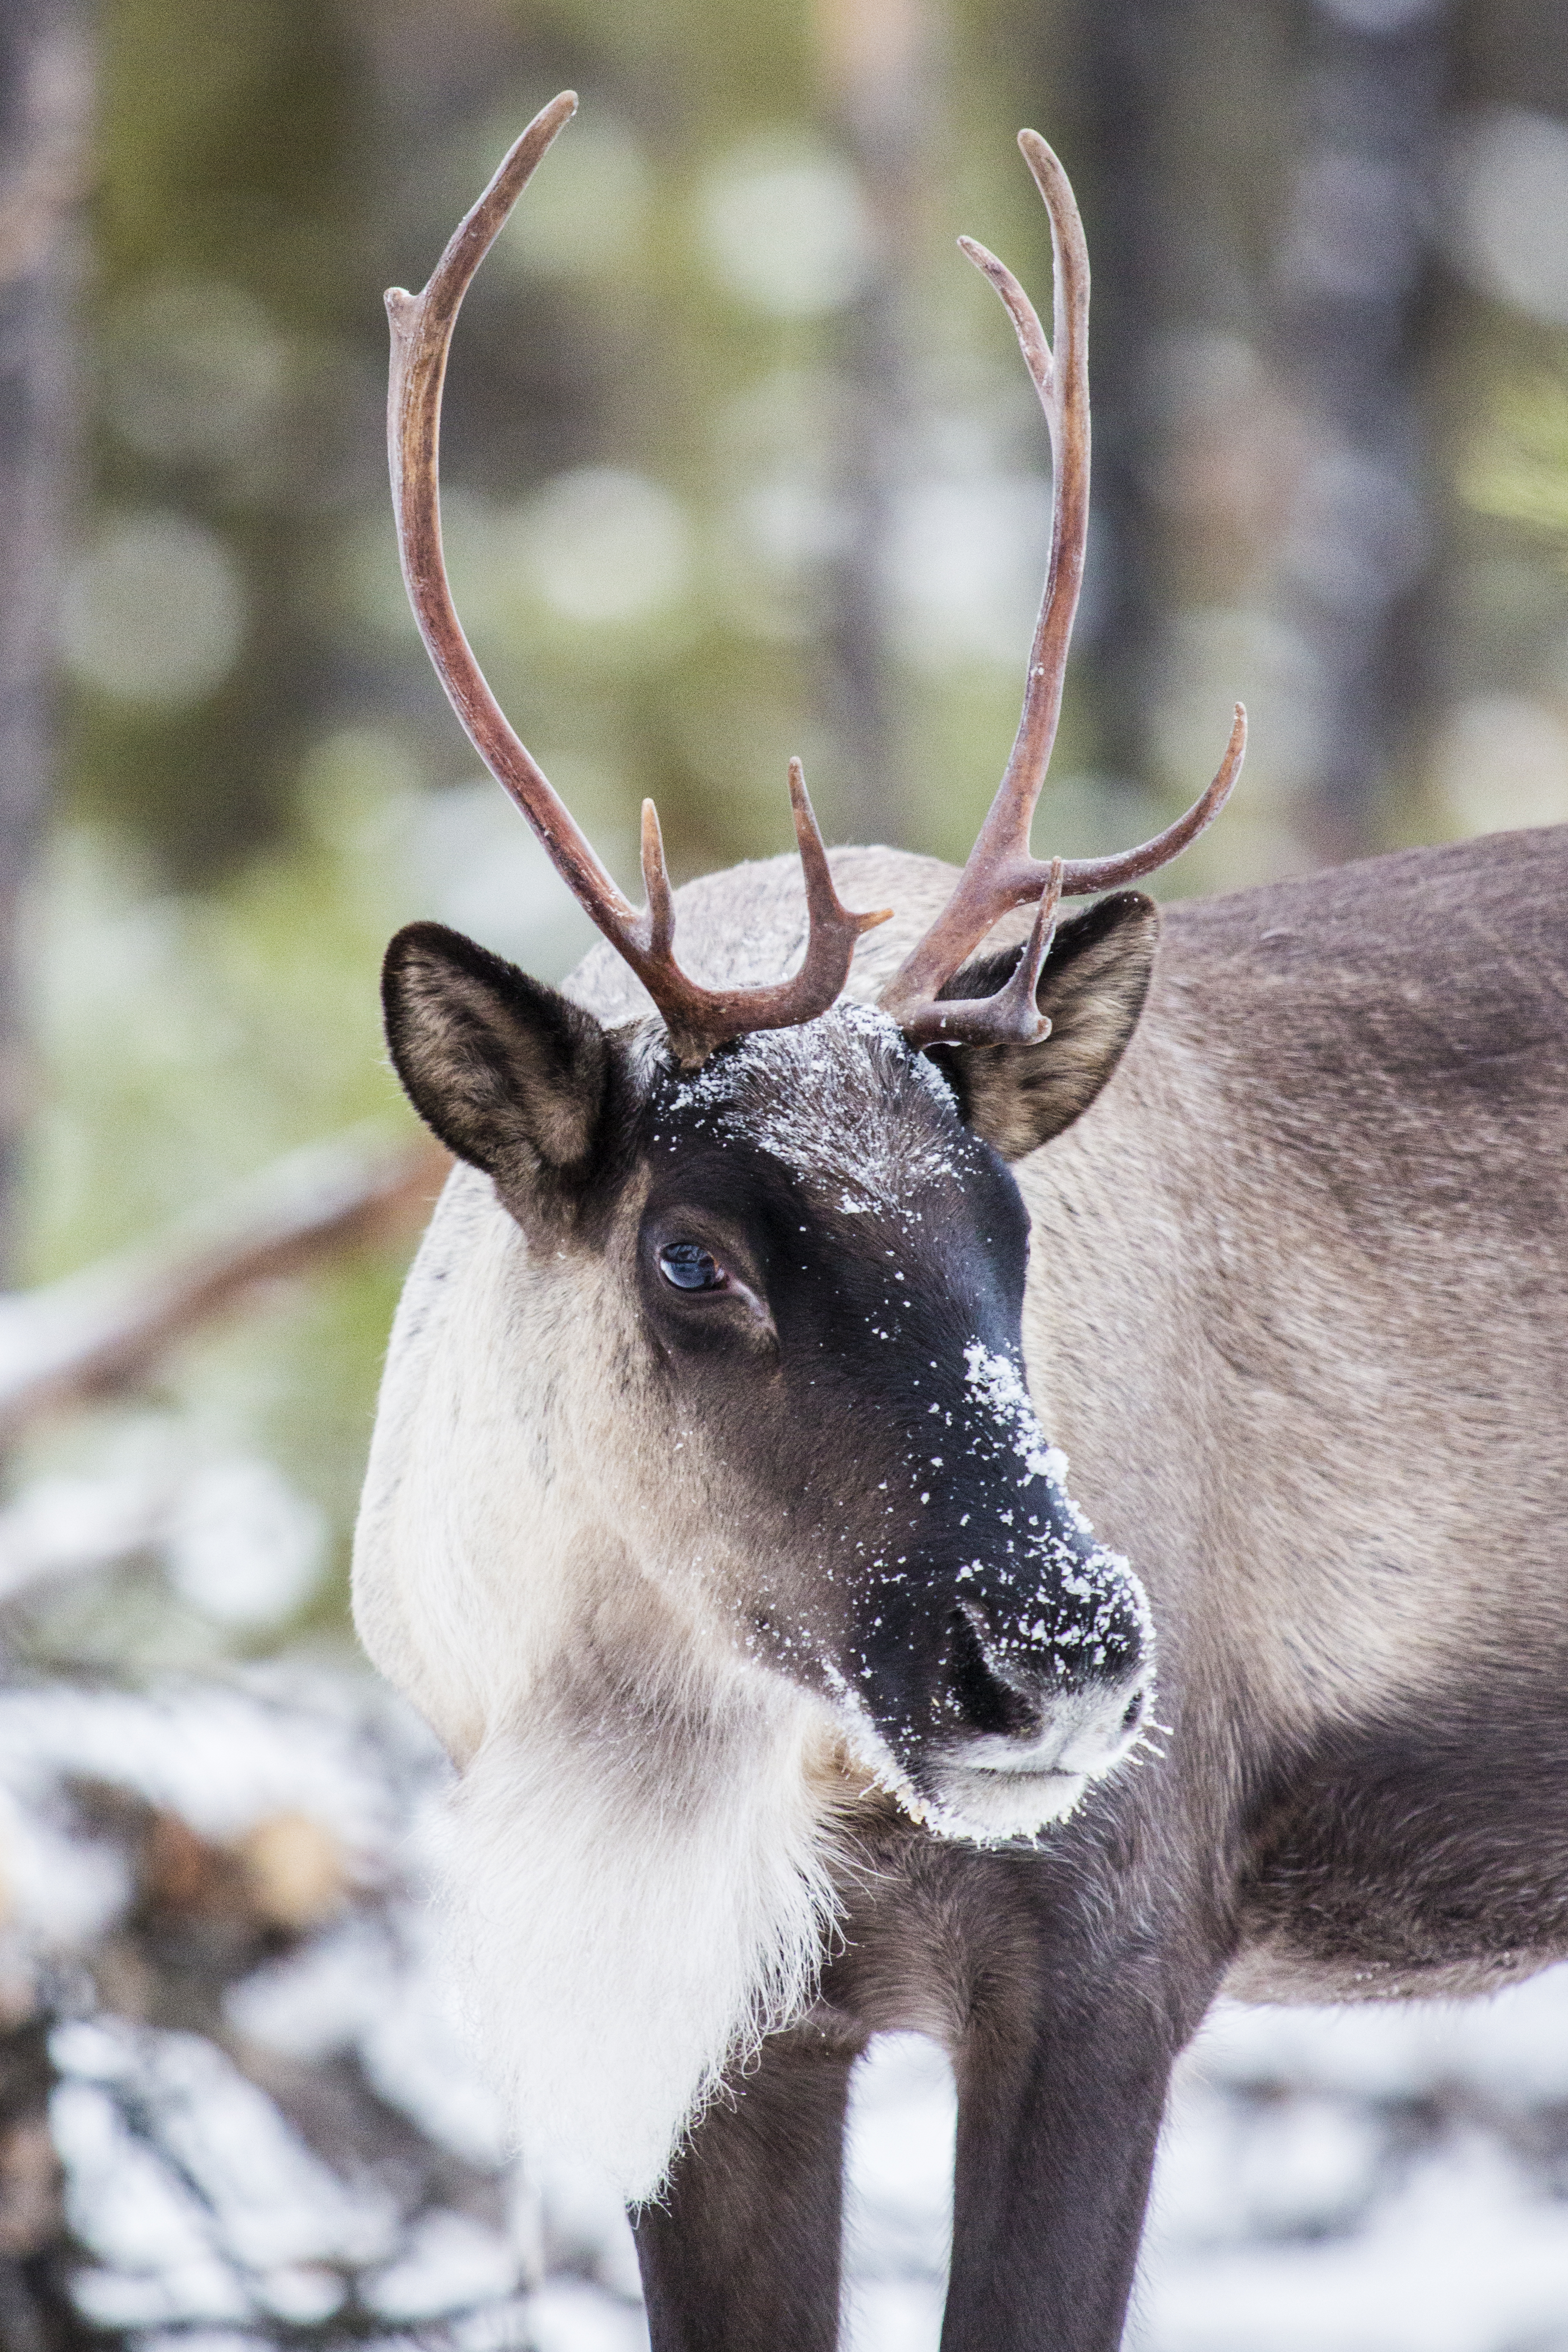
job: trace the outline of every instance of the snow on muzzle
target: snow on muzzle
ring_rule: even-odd
[[[974,1342],[966,1352],[963,1404],[945,1413],[926,1462],[934,1484],[920,1495],[931,1508],[919,1553],[894,1557],[876,1581],[843,1671],[828,1670],[857,1748],[906,1806],[942,1834],[984,1841],[1027,1835],[1070,1812],[1089,1785],[1127,1757],[1147,1723],[1153,1690],[1153,1634],[1145,1594],[1125,1559],[1096,1542],[1088,1521],[1066,1491],[1066,1459],[1045,1443],[1016,1362]]]

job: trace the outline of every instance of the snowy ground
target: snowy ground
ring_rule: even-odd
[[[53,2075],[49,2117],[77,2256],[74,2304],[137,2352],[252,2352],[372,2336],[385,2351],[441,2344],[455,2352],[647,2352],[630,2233],[613,2195],[573,2171],[524,2179],[507,2156],[500,2118],[446,2021],[409,1827],[440,1772],[427,1742],[389,1702],[354,1682],[263,1675],[142,1695],[57,1685],[0,1691],[0,2021],[14,2053],[45,2032]],[[1180,2069],[1126,2352],[1568,2352],[1568,1966],[1488,2003],[1218,2012]],[[913,2036],[877,2045],[854,2084],[847,2252],[847,2352],[937,2352],[949,2219],[953,2100],[946,2062]],[[35,2145],[8,2109],[0,2171]]]
[[[1333,2011],[1228,2009],[1216,2013],[1181,2070],[1163,2151],[1127,2352],[1568,2352],[1568,1968],[1488,2002]],[[935,2053],[910,2038],[883,2044],[858,2089],[852,2162],[856,2205],[848,2246],[852,2352],[936,2352],[953,2107],[946,2068]]]
[[[1568,1968],[1489,2002],[1335,2011],[1227,2009],[1216,2014],[1183,2066],[1164,2143],[1127,2352],[1568,2352]],[[937,2352],[948,2226],[954,2099],[946,2061],[916,2037],[888,2037],[857,2076],[851,2137],[846,2352]],[[538,2352],[633,2352],[647,2341],[634,2311],[576,2282],[535,2299]]]

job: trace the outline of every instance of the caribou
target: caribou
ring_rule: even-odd
[[[840,2183],[847,2085],[872,2035],[915,2029],[952,2054],[960,2111],[944,2352],[1111,2352],[1120,2339],[1171,2066],[1215,1997],[1330,2000],[1478,1991],[1568,1951],[1568,1625],[1563,1139],[1568,1127],[1568,832],[1508,834],[1159,911],[1132,884],[1184,848],[1218,811],[1242,761],[1241,711],[1214,784],[1166,834],[1130,853],[1079,863],[1030,854],[1083,561],[1089,499],[1088,260],[1068,182],[1043,140],[1020,136],[1053,235],[1054,336],[1000,261],[964,242],[1010,312],[1054,449],[1054,543],[1013,756],[965,868],[879,847],[825,850],[797,764],[789,781],[799,852],[670,889],[653,808],[644,809],[644,908],[626,900],[494,702],[456,618],[442,562],[436,472],[442,375],[463,290],[575,100],[565,93],[525,131],[416,298],[394,290],[389,445],[405,576],[424,640],[468,733],[605,937],[560,991],[435,923],[400,932],[384,971],[388,1046],[408,1097],[456,1158],[395,1324],[356,1542],[356,1619],[370,1655],[426,1716],[454,1759],[443,1895],[489,2060],[528,2145],[566,2143],[615,2175],[632,2209],[656,2352],[826,2352],[838,2341]]]

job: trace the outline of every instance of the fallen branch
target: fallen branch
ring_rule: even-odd
[[[285,1276],[346,1247],[409,1234],[426,1214],[451,1162],[438,1146],[358,1133],[304,1148],[271,1165],[161,1239],[38,1290],[0,1298],[0,1441],[43,1413],[134,1381],[172,1345],[257,1284]]]

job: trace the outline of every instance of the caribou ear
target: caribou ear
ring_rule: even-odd
[[[1108,898],[1058,929],[1038,985],[1037,1002],[1052,1024],[1049,1035],[1038,1045],[936,1047],[932,1055],[955,1086],[967,1123],[1009,1161],[1020,1159],[1059,1133],[1087,1108],[1112,1075],[1139,1018],[1150,985],[1159,927],[1159,908],[1145,895],[1130,891]],[[994,992],[1016,967],[1021,949],[1014,948],[970,962],[942,992],[942,997],[971,998]]]
[[[613,1050],[605,1033],[590,1013],[462,935],[436,923],[419,921],[400,930],[388,947],[383,969],[383,1000],[388,1048],[398,1076],[417,1113],[453,1152],[490,1175],[515,1214],[533,1206],[566,1208],[596,1163],[609,1087]]]

